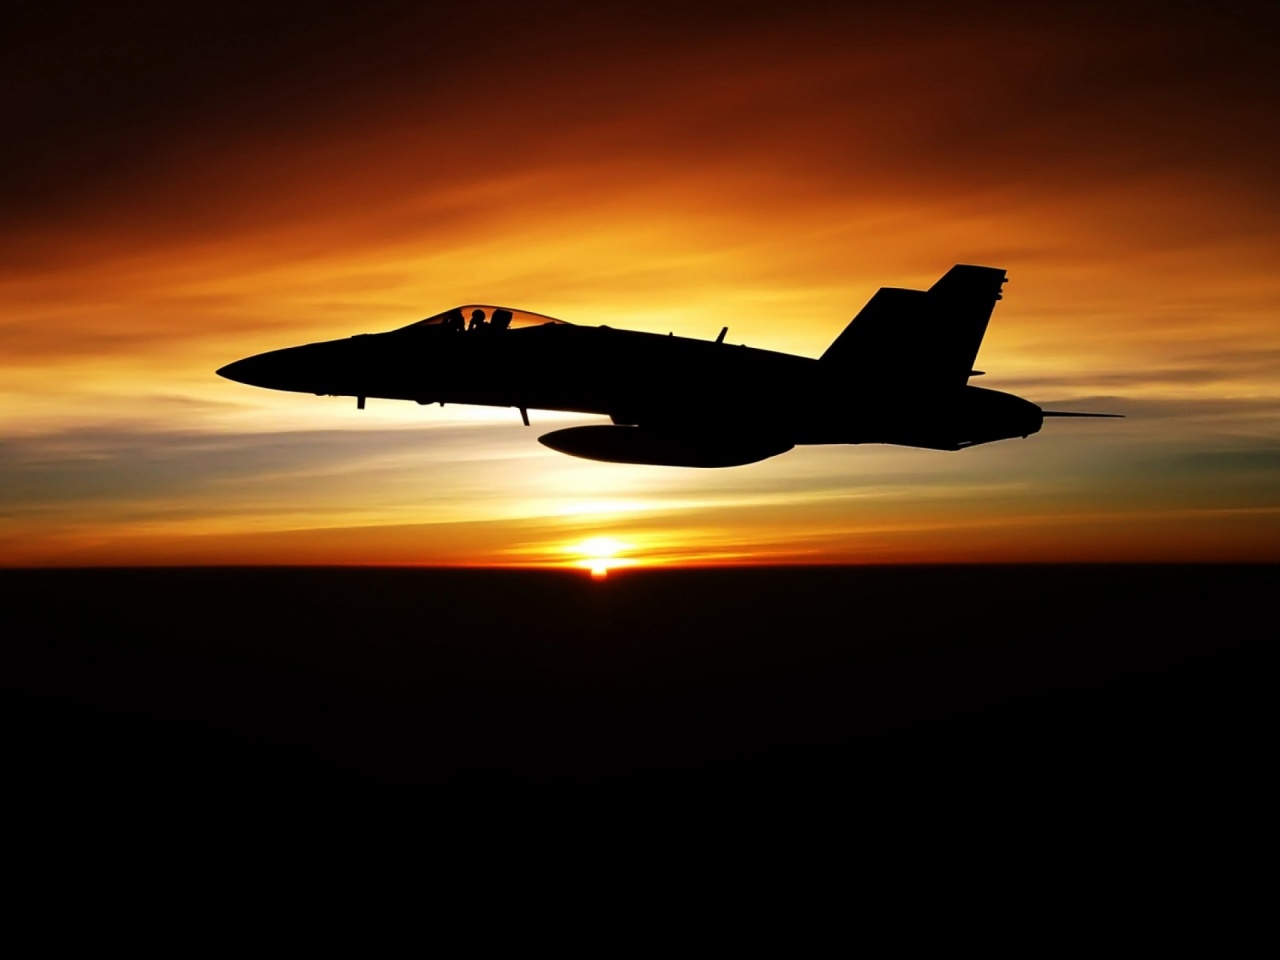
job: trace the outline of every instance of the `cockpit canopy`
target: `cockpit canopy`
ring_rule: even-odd
[[[435,327],[458,332],[469,331],[496,331],[553,324],[558,325],[568,325],[563,321],[535,313],[497,306],[472,304],[457,307],[398,329],[404,331]]]

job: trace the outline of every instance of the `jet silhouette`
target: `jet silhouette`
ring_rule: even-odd
[[[568,323],[534,313],[484,305],[461,306],[392,331],[275,350],[234,362],[216,371],[225,378],[264,388],[356,398],[362,410],[367,397],[516,408],[527,426],[529,408],[607,415],[613,423],[558,429],[538,438],[550,449],[591,460],[691,467],[726,467],[753,463],[791,450],[795,445],[883,443],[950,451],[1039,432],[1045,417],[1103,417],[1116,415],[1049,411],[1015,395],[969,385],[975,359],[1006,276],[1004,269],[958,264],[926,291],[882,287],[818,360],[723,342],[727,327],[712,341]]]

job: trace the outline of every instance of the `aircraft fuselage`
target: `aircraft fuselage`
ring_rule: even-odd
[[[724,330],[715,342],[562,322],[545,316],[491,306],[457,307],[394,331],[277,350],[233,363],[217,371],[225,377],[257,386],[308,393],[387,399],[518,408],[528,424],[527,410],[538,409],[607,416],[613,423],[572,427],[545,434],[539,440],[556,451],[603,461],[699,467],[735,466],[762,460],[803,444],[881,443],[949,450],[1037,433],[1045,416],[1086,417],[1111,415],[1049,411],[1012,394],[969,386],[975,360],[1006,275],[1000,268],[957,264],[927,290],[880,289],[824,353],[814,359],[724,343]]]
[[[219,370],[226,377],[262,387],[323,395],[550,410],[609,416],[614,423],[675,432],[707,429],[764,436],[784,444],[893,443],[948,449],[1037,432],[1042,424],[1038,406],[1010,394],[968,386],[930,392],[850,382],[848,376],[813,359],[725,343],[599,327],[549,324],[503,331],[408,328],[283,349],[248,358]]]

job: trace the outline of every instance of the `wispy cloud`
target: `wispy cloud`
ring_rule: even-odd
[[[674,5],[456,5],[443,12],[377,3],[309,10],[306,30],[281,11],[91,13],[72,22],[35,12],[12,21],[4,47],[12,121],[0,181],[0,562],[550,562],[583,535],[627,535],[647,560],[1260,557],[1280,553],[1273,516],[1280,375],[1280,238],[1270,136],[1280,95],[1259,8],[1130,10],[1087,4],[1056,12],[1001,5],[954,12],[910,4]],[[521,428],[513,411],[471,412],[374,401],[358,415],[348,401],[260,392],[216,378],[215,368],[258,350],[394,327],[460,302],[506,302],[580,322],[711,337],[727,324],[730,342],[817,356],[880,285],[925,286],[955,261],[1002,265],[1012,276],[980,356],[984,386],[1015,391],[1049,408],[1125,413],[1127,421],[1049,422],[1039,436],[952,454],[878,448],[803,449],[748,468],[706,472],[594,464],[559,456],[537,445],[538,427],[573,422],[535,412],[535,430]]]

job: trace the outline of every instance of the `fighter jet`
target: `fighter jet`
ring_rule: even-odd
[[[518,409],[527,427],[530,408],[600,415],[612,422],[553,430],[538,439],[552,450],[597,461],[691,467],[733,467],[761,461],[806,444],[892,444],[948,451],[1038,433],[1045,417],[1103,417],[1116,415],[1049,411],[1015,395],[969,385],[979,348],[1007,275],[1003,269],[956,264],[926,291],[882,287],[818,359],[726,343],[726,327],[714,341],[570,323],[534,313],[484,304],[458,307],[391,331],[280,349],[234,362],[216,371],[223,377],[253,386],[327,396],[353,396],[362,410],[368,397],[435,403],[487,405]]]

